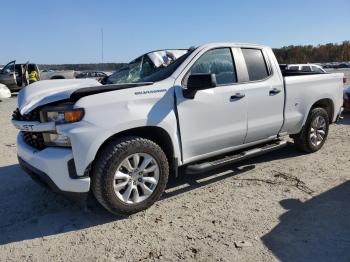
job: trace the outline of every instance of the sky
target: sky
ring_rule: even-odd
[[[237,1],[233,0],[150,0],[146,1],[106,0],[45,0],[27,1],[0,1],[0,64],[5,64],[12,60],[23,62],[29,61],[41,64],[82,63],[102,62],[102,41],[101,32],[103,28],[103,62],[127,62],[148,51],[167,48],[185,48],[211,42],[245,42],[263,44],[275,47],[280,47],[288,45],[309,44],[313,45],[350,40],[350,0],[294,0],[290,1],[264,0]]]

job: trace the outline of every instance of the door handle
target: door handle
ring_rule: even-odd
[[[244,98],[245,96],[245,94],[243,93],[237,93],[233,95],[229,98],[232,100],[235,100]]]
[[[269,93],[270,95],[274,95],[280,93],[281,91],[281,89],[275,88],[274,88],[270,90]]]

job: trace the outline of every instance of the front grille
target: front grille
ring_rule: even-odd
[[[40,112],[37,110],[35,110],[27,114],[23,115],[21,115],[19,110],[18,108],[13,112],[12,117],[13,120],[22,121],[40,121]]]
[[[23,137],[25,142],[29,145],[39,150],[42,150],[46,148],[46,146],[44,141],[43,134],[42,133],[34,132],[24,132],[23,130]]]
[[[39,132],[30,132],[22,131],[23,136],[25,143],[39,150],[46,148],[45,142],[44,141],[43,134]],[[23,115],[21,115],[18,108],[13,112],[12,117],[13,120],[22,121],[40,121],[40,113],[37,109],[27,114]]]

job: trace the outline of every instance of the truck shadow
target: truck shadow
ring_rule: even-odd
[[[43,237],[81,229],[91,227],[124,218],[118,217],[112,215],[97,205],[93,205],[91,211],[75,202],[60,195],[49,191],[33,182],[30,178],[25,175],[18,165],[11,165],[0,168],[0,245],[25,240]]]
[[[209,172],[192,175],[186,175],[184,170],[180,170],[178,178],[170,177],[167,187],[167,191],[163,194],[163,198],[169,198],[186,192],[198,188],[203,187],[216,182],[223,180],[227,178],[247,172],[255,168],[255,165],[259,163],[271,161],[281,159],[297,157],[304,154],[298,151],[297,151],[290,142],[285,148],[271,152],[268,154],[246,160],[239,163],[222,168]]]
[[[65,197],[47,190],[33,182],[29,177],[25,175],[18,165],[0,167],[0,245],[25,240],[50,236],[72,231],[78,231],[82,229],[100,225],[124,219],[127,217],[112,215],[94,202],[89,208],[85,208],[69,199]],[[181,172],[179,177],[170,179],[167,189],[160,201],[165,201],[167,199],[197,188],[205,186],[248,171],[255,168],[255,164],[271,160],[295,157],[302,155],[289,146],[288,147],[264,156],[245,161],[240,164],[211,172],[195,175],[186,175]]]
[[[279,224],[268,233],[261,238],[265,245],[279,260],[284,261],[350,261],[350,180],[342,184],[303,203],[295,199],[287,199],[280,202],[281,206],[289,211],[281,215]]]

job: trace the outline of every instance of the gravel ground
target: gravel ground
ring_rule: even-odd
[[[193,176],[180,175],[178,179],[170,181],[167,190],[162,199],[149,209],[129,217],[114,217],[96,205],[84,208],[69,200],[40,187],[23,174],[17,163],[15,143],[16,131],[10,124],[10,116],[15,107],[15,98],[0,102],[0,261],[135,261],[152,260],[177,261],[181,260],[218,261],[350,261],[350,176],[349,172],[350,150],[350,114],[338,124],[331,126],[329,137],[323,149],[317,153],[306,155],[297,152],[291,144],[281,150],[215,172]],[[245,241],[245,246],[236,248],[235,241]]]

